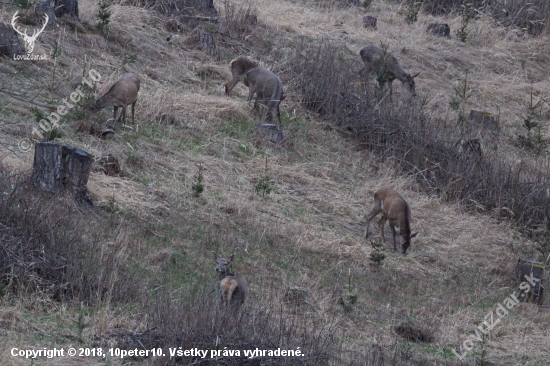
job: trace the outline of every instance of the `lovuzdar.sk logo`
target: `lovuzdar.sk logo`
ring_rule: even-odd
[[[26,55],[14,55],[14,60],[45,60],[48,56],[44,54],[40,55],[33,55],[32,53],[34,49],[35,43],[38,37],[44,30],[48,24],[49,18],[47,14],[44,14],[44,23],[40,29],[33,29],[32,35],[27,35],[27,29],[21,30],[16,23],[16,22],[19,17],[17,10],[13,16],[11,24],[13,28],[18,34],[22,36],[25,44]]]

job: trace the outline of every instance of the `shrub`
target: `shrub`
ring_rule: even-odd
[[[514,162],[495,151],[485,151],[483,157],[466,149],[461,152],[456,147],[459,141],[466,139],[473,130],[463,111],[459,119],[459,127],[454,120],[435,118],[424,112],[422,97],[411,99],[396,109],[394,104],[381,101],[373,105],[372,97],[359,90],[359,83],[350,84],[348,80],[356,79],[357,56],[349,54],[336,44],[325,42],[316,44],[304,44],[294,58],[288,61],[288,68],[294,73],[286,79],[297,81],[296,89],[301,93],[301,102],[309,109],[318,114],[356,140],[358,147],[375,151],[382,158],[392,159],[403,172],[413,175],[429,194],[438,193],[444,201],[461,203],[466,207],[483,206],[488,213],[496,217],[509,218],[512,211],[512,220],[531,236],[541,238],[550,232],[545,223],[550,221],[550,198],[545,188],[550,182],[550,172],[537,169],[535,161]],[[463,108],[470,95],[466,80],[455,89],[455,104],[458,111]],[[550,250],[546,244],[541,244],[541,251]],[[490,142],[491,135],[484,142]]]
[[[134,298],[137,293],[135,274],[120,261],[121,255],[125,250],[106,247],[108,234],[120,230],[114,222],[90,219],[91,212],[84,214],[72,198],[39,193],[25,177],[5,173],[0,169],[0,220],[0,234],[2,238],[0,242],[0,284],[5,294],[22,295],[39,292],[60,301],[67,300],[89,301],[110,299],[117,300]]]
[[[548,26],[550,19],[550,2],[543,0],[535,0],[527,2],[523,0],[499,0],[495,1],[477,0],[424,0],[423,11],[434,16],[453,13],[461,13],[462,7],[467,6],[471,7],[475,12],[482,13],[492,17],[504,26],[516,26],[526,30],[530,34],[534,36],[541,34]]]

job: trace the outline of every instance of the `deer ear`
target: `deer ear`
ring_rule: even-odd
[[[230,262],[234,261],[235,258],[235,254],[232,254],[230,258]]]
[[[410,238],[412,239],[413,238],[417,236],[418,232],[411,234]]]
[[[413,79],[419,75],[420,73],[419,71],[418,73],[411,77]]]
[[[215,261],[217,261],[218,257],[218,254],[216,252],[212,251]]]

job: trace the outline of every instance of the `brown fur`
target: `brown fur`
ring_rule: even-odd
[[[241,56],[231,61],[229,65],[232,75],[232,80],[231,80],[225,84],[225,92],[229,97],[232,90],[240,80],[247,86],[249,86],[246,80],[246,73],[251,70],[259,66],[258,63],[246,57]]]
[[[132,104],[132,123],[135,124],[134,115],[135,107],[140,87],[140,79],[135,73],[127,73],[124,77],[113,84],[107,93],[95,101],[90,103],[82,109],[92,113],[96,113],[100,110],[111,105],[114,106],[114,119],[116,120],[118,108],[123,108],[118,120],[122,118],[124,125],[126,122],[126,113],[127,105]]]
[[[395,224],[399,225],[400,233],[402,240],[402,252],[404,255],[410,245],[411,239],[415,237],[417,233],[411,234],[410,225],[411,210],[408,204],[398,192],[390,188],[383,188],[375,192],[374,197],[374,207],[367,217],[366,222],[366,227],[365,238],[368,238],[369,225],[373,218],[381,212],[383,213],[380,222],[381,242],[385,243],[384,228],[385,220],[389,220],[390,227],[393,235],[394,250],[396,250],[396,237]]]
[[[175,19],[169,19],[165,24],[166,29],[171,32],[178,32],[182,31],[182,25]]]
[[[279,122],[281,122],[280,113],[280,102],[285,98],[281,81],[273,72],[259,66],[257,62],[241,56],[231,61],[230,65],[230,69],[232,73],[232,79],[225,84],[225,91],[228,96],[239,81],[242,81],[245,85],[249,87],[249,92],[247,101],[251,101],[255,93],[256,99],[254,105],[254,109],[258,109],[258,102],[267,108],[266,119],[268,122],[272,122],[273,115],[276,111]]]
[[[229,265],[234,259],[235,255],[232,255],[229,260],[219,257],[217,253],[213,252],[214,258],[217,264],[216,269],[218,273],[219,283],[219,289],[222,305],[235,307],[241,305],[245,302],[248,289],[246,280],[240,275],[236,276],[230,272]]]
[[[366,47],[360,51],[360,55],[365,65],[364,69],[360,71],[365,73],[367,78],[373,69],[376,72],[384,72],[384,78],[387,80],[391,98],[392,92],[392,83],[396,78],[402,82],[403,84],[407,86],[412,96],[416,96],[415,85],[414,79],[419,73],[412,76],[403,69],[396,58],[396,57],[391,54],[385,54],[383,49],[373,44]]]

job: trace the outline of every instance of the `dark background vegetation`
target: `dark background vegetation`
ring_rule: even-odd
[[[330,315],[328,321],[320,322],[314,309],[281,303],[280,289],[265,285],[237,315],[220,311],[212,276],[204,276],[196,270],[197,263],[215,267],[207,260],[199,260],[203,253],[169,254],[160,274],[145,273],[140,266],[140,257],[149,249],[133,245],[140,237],[151,241],[153,251],[165,246],[170,234],[160,237],[152,226],[129,214],[117,213],[115,207],[91,208],[78,206],[69,197],[54,197],[36,192],[23,175],[14,175],[5,169],[0,172],[0,255],[1,293],[6,297],[39,293],[60,302],[81,303],[94,308],[106,303],[116,304],[124,308],[138,308],[148,319],[138,332],[125,331],[96,337],[93,345],[107,347],[114,339],[120,348],[181,346],[185,348],[272,349],[301,349],[307,356],[302,359],[253,360],[222,358],[217,364],[230,365],[266,364],[307,365],[374,365],[419,364],[423,357],[412,358],[402,349],[402,339],[391,346],[366,345],[360,350],[351,351],[346,348],[338,317]],[[225,0],[226,15],[210,26],[216,32],[238,39],[251,32],[263,35],[246,44],[257,53],[282,61],[273,67],[274,71],[287,81],[284,92],[308,113],[313,114],[352,142],[358,151],[368,150],[397,167],[403,174],[412,175],[426,193],[439,195],[443,201],[459,203],[470,210],[481,210],[486,214],[501,220],[511,220],[519,231],[538,242],[540,254],[547,256],[550,252],[549,234],[550,196],[548,189],[550,173],[545,159],[536,155],[522,161],[509,161],[498,145],[497,133],[490,134],[481,152],[470,150],[463,144],[475,138],[466,121],[459,117],[442,120],[434,117],[425,110],[425,98],[421,95],[397,105],[384,98],[378,85],[349,82],[358,78],[357,57],[336,41],[314,41],[298,37],[291,40],[261,23],[246,23],[254,11],[250,4],[241,6]],[[547,1],[538,0],[525,4],[519,1],[471,1],[477,13],[489,15],[503,26],[520,26],[534,36],[542,34],[548,23],[550,8]],[[188,213],[173,213],[169,225],[181,225],[188,229],[190,240],[200,241],[206,253],[217,249],[230,235],[230,229],[219,230]],[[219,16],[212,8],[185,1],[140,2],[135,4],[166,14],[182,11],[186,15]],[[264,238],[272,248],[274,258],[293,246],[274,234],[240,223],[253,237]],[[463,11],[463,1],[435,1],[425,0],[422,10],[434,16]],[[172,363],[192,364],[195,359],[159,360],[159,364]],[[271,267],[254,281],[269,284]],[[321,264],[310,258],[303,260],[313,267]],[[183,16],[180,20],[190,27],[196,24]],[[183,269],[184,278],[172,278]],[[487,148],[492,141],[497,148]]]

